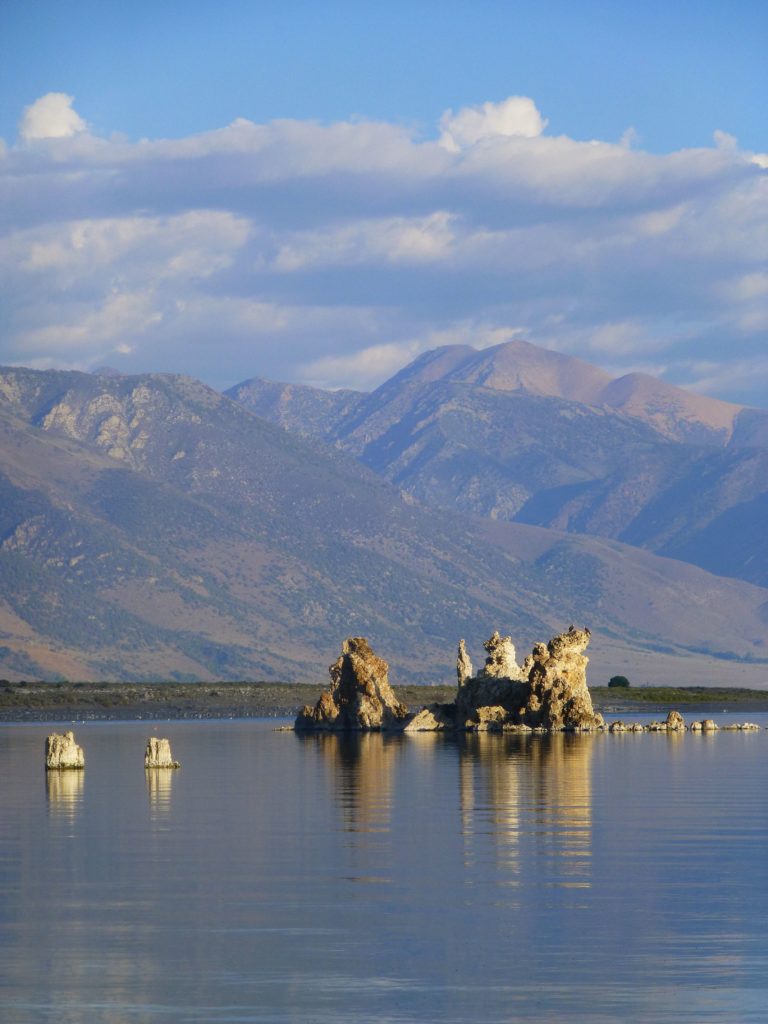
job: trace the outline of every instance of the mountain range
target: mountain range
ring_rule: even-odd
[[[253,379],[223,395],[185,376],[92,374],[7,368],[0,371],[0,674],[9,679],[201,679],[267,678],[321,681],[344,636],[362,633],[392,663],[394,681],[446,682],[454,676],[456,640],[465,637],[477,661],[481,643],[495,627],[512,634],[521,652],[574,622],[592,627],[593,682],[620,671],[640,681],[762,685],[768,665],[768,593],[760,576],[764,550],[749,557],[750,504],[765,499],[758,487],[767,414],[681,394],[679,415],[661,414],[650,386],[614,388],[600,370],[518,343],[495,350],[443,349],[422,357],[372,394],[332,392]],[[658,519],[665,507],[657,484],[648,544],[624,542],[635,521],[628,510],[637,495],[620,502],[622,471],[626,489],[673,474],[688,521],[711,494],[722,494],[723,510],[700,517],[701,529],[717,532],[726,511],[742,517],[742,558],[727,576],[651,550],[686,535]],[[685,494],[684,479],[697,483],[697,500]],[[592,399],[622,393],[621,405]],[[695,481],[709,456],[709,479]],[[645,475],[630,472],[642,456]]]
[[[637,372],[617,379],[587,363],[518,340],[480,351],[464,346],[448,346],[424,354],[371,394],[331,393],[252,379],[226,393],[256,413],[292,431],[311,434],[355,455],[375,472],[424,503],[473,515],[613,539],[722,574],[768,587],[768,411],[742,407],[691,393]]]

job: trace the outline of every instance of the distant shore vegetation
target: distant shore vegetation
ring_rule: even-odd
[[[318,700],[323,683],[246,682],[184,683],[169,681],[147,683],[0,681],[0,720],[6,721],[117,718],[165,718],[293,717],[303,705]],[[737,707],[768,711],[768,690],[717,687],[604,686],[589,688],[595,708],[606,712],[635,708],[649,711],[699,707],[717,710],[732,710]],[[433,702],[451,702],[455,696],[455,686],[396,686],[398,697],[412,708]]]

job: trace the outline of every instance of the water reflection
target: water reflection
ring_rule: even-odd
[[[589,887],[591,883],[592,827],[592,796],[591,765],[595,736],[557,733],[546,736],[501,736],[494,734],[469,734],[459,742],[460,773],[459,780],[462,831],[465,842],[465,866],[471,865],[475,859],[477,836],[490,832],[496,847],[499,864],[504,868],[510,883],[520,872],[524,848],[531,848],[537,857],[557,862],[555,871],[550,865],[549,875],[557,886]]]
[[[393,779],[395,763],[402,744],[401,737],[386,736],[380,733],[321,733],[303,737],[303,742],[314,742],[331,777],[337,802],[341,811],[344,831],[358,833],[385,832],[389,830],[391,822]]]
[[[75,820],[81,810],[83,798],[85,772],[81,770],[50,770],[45,772],[46,780],[46,793],[48,810],[52,817],[71,822]]]
[[[163,1021],[167,1024],[391,1022],[562,1021],[583,1024],[633,1019],[659,1024],[765,1021],[768,893],[767,731],[757,735],[592,737],[574,736],[295,736],[272,732],[272,723],[212,722],[177,726],[193,735],[195,755],[183,776],[143,778],[136,757],[145,726],[105,722],[83,729],[92,755],[85,795],[83,773],[51,773],[44,783],[37,768],[42,728],[0,728],[0,878],[0,957],[3,965],[0,1019],[29,1024]],[[167,808],[174,804],[164,821],[150,821],[150,807]]]
[[[170,768],[145,768],[145,775],[151,815],[152,820],[166,817],[170,810],[173,781],[176,769]]]

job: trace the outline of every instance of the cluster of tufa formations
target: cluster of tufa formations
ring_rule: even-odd
[[[552,731],[630,733],[661,732],[676,734],[688,731],[710,733],[722,728],[735,731],[759,731],[759,725],[747,722],[719,727],[712,718],[693,722],[688,727],[679,711],[671,710],[665,720],[646,724],[615,721],[608,726],[593,707],[585,676],[589,659],[583,654],[590,640],[590,631],[572,626],[565,632],[555,636],[546,644],[538,642],[520,666],[511,638],[496,631],[483,645],[487,654],[483,668],[475,674],[464,640],[459,640],[457,662],[457,691],[453,703],[431,703],[414,714],[399,700],[388,682],[388,664],[374,653],[365,637],[352,637],[343,642],[341,657],[329,667],[331,682],[314,707],[305,706],[294,722],[295,731],[393,730],[410,732],[450,730],[484,732],[544,733]]]
[[[60,770],[83,769],[85,764],[83,749],[76,743],[73,731],[62,734],[51,733],[46,739],[45,748],[45,766],[47,770]],[[147,742],[144,760],[145,769],[162,768],[179,769],[181,764],[173,759],[169,740],[165,738],[150,737]]]
[[[396,697],[388,682],[388,664],[375,654],[366,639],[358,637],[345,640],[340,658],[330,667],[331,682],[314,707],[306,706],[295,720],[296,730],[344,730],[397,729],[408,731],[460,730],[483,731],[591,731],[603,726],[602,716],[594,711],[586,680],[587,658],[584,654],[591,632],[571,626],[568,631],[552,638],[548,644],[538,643],[520,667],[511,639],[495,632],[484,645],[487,655],[484,667],[475,675],[464,641],[459,642],[457,664],[458,690],[453,704],[431,704],[414,715]]]
[[[749,732],[760,731],[761,727],[754,723],[749,722],[737,723],[730,723],[721,727],[712,719],[691,722],[690,726],[686,726],[682,715],[674,710],[669,712],[666,721],[654,721],[648,724],[636,723],[625,723],[620,720],[612,722],[608,728],[609,733],[637,733],[648,732],[683,733],[687,731],[694,732],[711,733],[718,732],[721,728],[725,731],[738,731]]]

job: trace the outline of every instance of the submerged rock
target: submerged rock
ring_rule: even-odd
[[[170,743],[167,738],[150,737],[147,742],[144,762],[145,768],[166,768],[175,769],[180,768],[180,763],[172,759]]]
[[[52,734],[47,737],[45,748],[46,769],[50,770],[61,769],[84,769],[84,750],[76,743],[72,730],[64,734]]]
[[[388,681],[388,663],[374,653],[366,638],[352,637],[343,642],[341,655],[329,668],[331,680],[329,687],[323,691],[315,707],[305,706],[295,721],[294,728],[298,730],[373,730],[402,728],[408,715],[408,707],[398,700]]]

